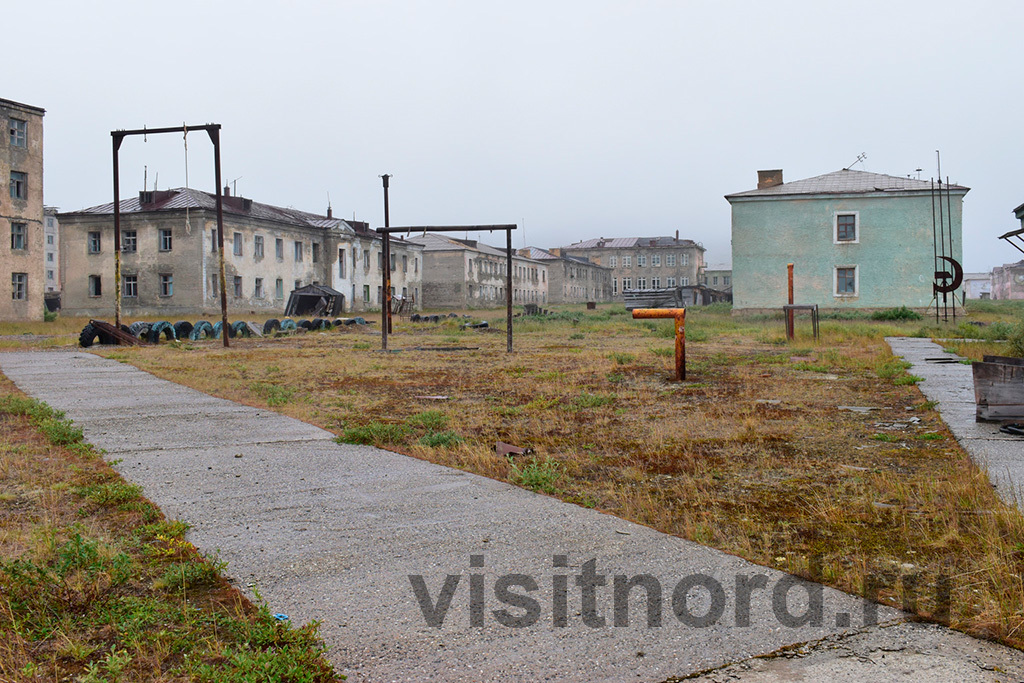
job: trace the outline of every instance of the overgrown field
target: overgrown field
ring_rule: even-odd
[[[0,680],[9,681],[247,681],[258,671],[267,680],[315,683],[337,680],[323,656],[315,622],[297,629],[276,620],[265,606],[254,606],[220,576],[221,562],[202,556],[183,538],[188,525],[166,520],[135,486],[125,482],[82,439],[81,431],[47,406],[22,396],[6,379],[0,382]]]
[[[372,444],[517,484],[628,519],[895,606],[975,634],[1024,646],[1024,518],[997,498],[986,478],[968,459],[882,338],[888,335],[966,336],[951,325],[934,327],[934,319],[879,321],[856,315],[822,320],[820,341],[811,340],[808,320],[797,319],[798,340],[787,343],[781,318],[733,318],[722,308],[689,311],[687,322],[688,381],[672,382],[673,341],[670,321],[634,321],[619,307],[592,311],[564,309],[552,316],[515,319],[515,353],[507,355],[501,313],[487,312],[491,330],[461,330],[459,319],[433,325],[396,320],[389,353],[380,352],[379,326],[344,329],[280,339],[239,339],[226,351],[216,341],[102,350],[98,352],[209,393],[285,413],[334,431],[341,441]],[[534,449],[533,455],[507,460],[494,454],[497,441]]]

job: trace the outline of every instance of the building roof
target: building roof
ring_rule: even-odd
[[[240,215],[258,219],[314,228],[339,230],[345,232],[354,232],[353,228],[341,219],[314,214],[291,208],[278,207],[253,201],[241,197],[223,196],[222,201],[223,214]],[[176,189],[150,192],[153,202],[143,204],[139,195],[120,201],[120,214],[127,214],[195,209],[216,211],[216,197],[207,192],[189,188]],[[66,212],[62,215],[75,214],[112,215],[115,205],[111,202],[73,212]]]
[[[455,238],[436,233],[428,233],[407,237],[405,241],[424,246],[424,252],[455,251],[471,251],[492,256],[504,258],[507,254],[505,249],[494,247],[475,240]],[[536,260],[530,256],[524,256],[513,249],[513,259]]]
[[[41,107],[36,106],[0,98],[0,106],[15,107],[33,111],[41,115],[45,114],[45,110]]]
[[[816,194],[859,194],[905,192],[931,192],[933,188],[932,182],[908,178],[848,169],[833,172],[805,179],[780,184],[770,187],[752,190],[726,195],[726,199],[746,197],[765,197]],[[970,188],[951,183],[949,190],[966,193]]]
[[[533,246],[529,246],[522,249],[518,250],[518,254],[534,260],[558,260],[560,257],[546,250]]]
[[[656,237],[632,237],[607,239],[602,237],[585,240],[568,245],[563,249],[633,248],[642,247],[670,247],[675,246],[704,248],[692,240],[686,239],[679,239],[669,236],[660,236]]]
[[[727,263],[719,263],[715,264],[705,265],[705,271],[728,271],[732,269],[731,264]]]

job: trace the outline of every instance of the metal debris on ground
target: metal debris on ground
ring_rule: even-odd
[[[882,409],[878,407],[860,406],[848,406],[842,405],[837,407],[837,409],[842,410],[858,413],[866,414],[874,410],[878,410]]]
[[[424,400],[448,400],[450,396],[444,395],[421,395],[419,396],[414,396],[414,398]]]
[[[1001,426],[999,430],[1002,433],[1019,436],[1024,436],[1024,423],[1012,423]]]
[[[534,449],[527,447],[521,447],[498,441],[495,447],[496,454],[500,457],[505,457],[521,455],[529,455],[534,453]]]

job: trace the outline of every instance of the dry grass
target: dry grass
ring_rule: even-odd
[[[323,658],[315,623],[295,629],[275,621],[265,606],[256,608],[218,574],[219,562],[202,556],[183,538],[187,525],[168,521],[135,487],[126,483],[82,440],[80,432],[43,405],[25,398],[6,380],[0,380],[0,681],[76,680],[88,683],[99,681],[242,681],[255,670],[265,671],[269,681],[334,681],[333,671]]]
[[[823,320],[821,341],[809,339],[806,321],[798,321],[799,339],[787,344],[779,318],[735,319],[715,309],[688,314],[688,382],[671,383],[671,323],[636,322],[606,307],[592,313],[568,309],[548,319],[517,319],[515,354],[506,355],[504,329],[461,330],[458,321],[427,325],[396,321],[391,353],[380,353],[376,325],[270,340],[235,340],[229,351],[212,342],[103,350],[103,354],[212,394],[278,411],[332,430],[345,440],[368,441],[427,460],[550,491],[565,500],[598,509],[846,590],[910,609],[921,616],[1017,646],[1024,644],[1024,521],[1016,510],[1003,505],[883,344],[884,335],[919,333],[921,321],[902,325],[864,320]],[[537,453],[514,467],[493,452],[497,440],[533,448]],[[439,346],[478,347],[467,351],[411,350]],[[866,414],[837,409],[844,405],[877,407]],[[498,328],[500,313],[485,315]],[[449,431],[460,439],[438,438]]]

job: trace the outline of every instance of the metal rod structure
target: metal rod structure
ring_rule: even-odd
[[[382,299],[384,306],[382,325],[388,335],[392,332],[392,299],[391,295],[390,236],[387,232],[383,240],[383,255],[385,278],[383,288]],[[384,228],[390,228],[389,205],[389,184],[390,174],[382,174],[384,198]],[[384,338],[386,351],[386,335]]]
[[[511,354],[513,350],[512,337],[512,246],[511,231],[518,227],[514,224],[494,225],[448,226],[423,226],[393,227],[387,226],[376,230],[384,239],[385,248],[389,250],[389,237],[391,233],[428,232],[476,232],[502,230],[507,232],[506,249],[506,255],[508,263],[506,271],[506,303],[507,337],[507,352]],[[386,287],[390,287],[390,264],[386,257],[382,279]],[[387,350],[387,325],[385,316],[382,320],[382,350]]]
[[[935,273],[938,272],[939,265],[938,252],[938,237],[936,228],[935,195],[935,182],[933,177],[931,183],[932,222],[933,232],[933,271],[932,275],[933,283],[933,292],[936,309],[936,324],[939,324],[939,314],[938,291],[935,285]]]
[[[952,220],[951,197],[949,178],[947,175],[946,182],[947,212],[947,216],[949,223],[949,255],[951,259],[955,258],[953,246],[953,231]],[[952,312],[952,319],[955,324],[956,320],[956,298],[954,293],[952,297],[953,301]]]
[[[188,130],[207,130],[214,147],[214,159],[215,167],[218,243],[219,247],[222,321],[222,337],[224,346],[229,347],[229,328],[227,322],[227,307],[223,239],[223,218],[221,192],[220,144],[219,135],[221,124],[205,124],[193,126],[186,125],[152,129],[117,130],[111,131],[113,155],[115,279],[115,326],[120,328],[121,301],[120,249],[121,241],[120,229],[119,152],[123,139],[128,136],[170,133],[180,133],[187,134]]]
[[[648,319],[673,318],[675,322],[675,360],[676,364],[675,379],[680,382],[686,379],[685,347],[685,317],[686,309],[681,308],[673,309],[633,309],[632,314],[633,319]]]
[[[788,302],[790,306],[794,305],[794,263],[787,264],[788,278]],[[786,309],[786,324],[787,338],[790,340],[794,339],[795,335],[794,313],[792,309]]]

